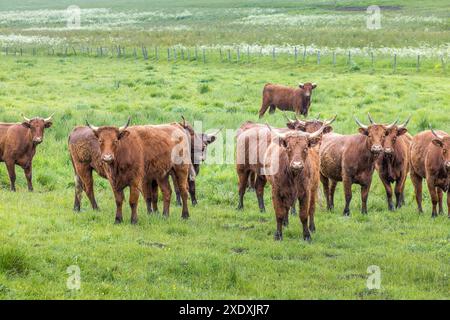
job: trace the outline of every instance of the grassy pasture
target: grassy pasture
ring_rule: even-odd
[[[450,250],[450,220],[444,215],[432,220],[428,192],[424,194],[425,215],[417,215],[411,183],[407,182],[405,207],[395,212],[387,211],[383,187],[376,176],[369,198],[369,215],[359,214],[359,190],[355,186],[351,218],[342,218],[343,192],[340,184],[336,193],[336,210],[330,214],[320,205],[316,214],[317,231],[311,244],[302,242],[299,219],[293,217],[281,243],[273,242],[275,223],[268,186],[265,198],[268,213],[259,214],[254,192],[245,196],[245,210],[237,213],[237,179],[233,164],[204,164],[198,180],[199,206],[190,209],[191,217],[187,222],[180,219],[181,209],[172,205],[170,219],[146,215],[143,200],[139,205],[139,223],[135,227],[129,224],[130,209],[124,204],[124,224],[113,226],[115,205],[108,183],[96,178],[96,194],[101,210],[93,213],[84,197],[81,214],[73,214],[73,174],[67,151],[67,137],[71,129],[88,119],[94,124],[122,124],[130,114],[135,124],[172,122],[184,115],[189,121],[202,120],[204,129],[223,127],[234,130],[244,121],[257,119],[263,85],[267,82],[294,84],[313,80],[318,86],[313,95],[312,116],[320,112],[323,118],[338,114],[334,129],[341,133],[356,133],[353,114],[365,121],[368,110],[379,123],[413,115],[409,128],[412,135],[427,128],[429,124],[450,132],[450,89],[448,76],[431,68],[421,73],[409,72],[403,73],[359,71],[315,65],[299,66],[290,62],[232,63],[155,62],[131,59],[99,59],[83,57],[4,57],[0,57],[0,106],[1,122],[20,122],[20,114],[46,116],[56,110],[53,128],[48,130],[34,160],[35,193],[27,193],[24,175],[18,168],[17,194],[8,191],[9,182],[4,164],[0,166],[0,299],[70,298],[133,298],[251,298],[382,299],[449,298]],[[75,264],[81,269],[81,291],[68,291],[66,268]],[[380,290],[366,289],[367,269],[371,264],[381,268],[382,281]],[[278,112],[263,119],[273,125],[283,126],[283,116]],[[220,143],[211,144],[212,151]]]

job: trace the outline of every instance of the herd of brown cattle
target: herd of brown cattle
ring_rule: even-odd
[[[236,164],[238,179],[239,202],[238,209],[243,209],[243,197],[248,188],[255,188],[259,209],[265,212],[264,197],[264,188],[268,180],[272,188],[272,199],[277,225],[275,240],[282,240],[282,228],[288,224],[289,210],[295,213],[295,205],[298,200],[300,218],[303,228],[303,238],[308,241],[315,230],[314,216],[320,181],[322,185],[328,210],[334,209],[334,195],[337,183],[343,182],[345,201],[344,215],[349,215],[353,184],[361,185],[362,213],[367,213],[367,201],[374,171],[377,170],[386,192],[389,211],[404,205],[405,182],[409,171],[414,187],[418,208],[422,213],[422,180],[426,180],[432,203],[432,218],[443,213],[443,194],[447,193],[448,214],[450,219],[450,135],[442,131],[431,130],[422,132],[413,137],[408,133],[406,127],[410,119],[398,126],[398,121],[388,125],[378,124],[368,115],[370,124],[365,125],[355,118],[359,132],[350,136],[334,133],[331,125],[337,117],[323,122],[319,118],[311,120],[289,119],[284,129],[247,121],[237,131]],[[74,210],[79,212],[83,190],[87,194],[93,209],[98,209],[93,188],[93,171],[110,182],[116,203],[116,223],[122,222],[122,208],[125,187],[130,187],[131,223],[136,223],[138,199],[141,193],[145,199],[148,213],[157,212],[158,186],[163,194],[163,214],[168,217],[172,190],[168,179],[172,177],[178,203],[182,206],[182,218],[189,218],[188,194],[194,206],[197,202],[195,192],[195,179],[199,172],[199,165],[205,159],[207,146],[216,140],[216,134],[197,133],[183,117],[183,122],[157,125],[142,125],[130,126],[130,119],[123,127],[105,126],[99,127],[89,124],[77,127],[70,133],[68,143],[71,160],[75,174],[75,191]],[[0,123],[0,161],[6,164],[11,184],[11,190],[15,191],[15,164],[23,167],[28,184],[28,189],[32,191],[32,162],[38,144],[42,143],[45,129],[52,125],[51,117],[45,119],[38,117],[30,119],[24,117],[23,123]],[[271,114],[277,108],[294,111],[298,114],[307,115],[310,105],[311,92],[317,85],[313,83],[305,83],[295,89],[267,83],[263,91],[263,103],[259,115],[263,116],[269,106]],[[392,187],[393,183],[396,200],[394,207]]]

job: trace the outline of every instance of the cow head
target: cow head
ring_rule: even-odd
[[[318,130],[312,133],[310,133],[299,131],[291,131],[284,133],[279,133],[275,131],[269,126],[274,138],[284,150],[288,158],[289,168],[290,171],[295,174],[300,173],[304,169],[306,160],[310,149],[313,148],[321,142],[323,132],[326,127],[327,126],[323,126]]]
[[[384,154],[389,157],[393,155],[395,149],[395,145],[397,140],[399,136],[403,135],[407,132],[407,128],[406,127],[409,122],[411,118],[410,116],[403,124],[398,126],[394,124],[395,125],[392,125],[386,126],[385,140],[384,145]]]
[[[317,86],[317,84],[315,83],[299,83],[299,88],[301,88],[302,89],[304,94],[306,97],[310,97],[312,94],[312,90],[316,88]]]
[[[122,139],[129,135],[129,131],[127,129],[130,123],[130,117],[125,126],[119,128],[110,126],[96,127],[90,124],[86,121],[87,126],[91,129],[97,138],[99,143],[101,155],[101,160],[108,164],[112,164],[115,160],[117,156],[116,152],[119,144]]]
[[[367,126],[367,125],[362,124],[355,116],[355,120],[359,127],[359,133],[367,137],[366,142],[367,140],[367,147],[371,152],[374,156],[378,156],[383,152],[383,148],[386,137],[386,130],[386,126],[375,123],[369,115],[369,117],[371,124]],[[392,124],[387,127],[395,125],[399,121],[397,120]]]
[[[443,162],[448,174],[450,174],[450,136],[443,136],[435,132],[433,128],[431,128],[431,130],[434,136],[434,138],[432,141],[433,144],[441,149],[442,154]]]
[[[286,124],[287,127],[292,130],[297,130],[310,133],[314,132],[318,130],[325,124],[325,128],[322,134],[326,134],[332,131],[333,129],[330,125],[336,118],[336,114],[335,117],[331,120],[327,120],[323,121],[319,120],[319,116],[315,119],[303,121],[296,117],[296,120],[293,120],[287,117],[287,116],[283,111],[283,113],[286,118],[288,122]]]
[[[179,123],[185,130],[190,136],[191,148],[191,156],[193,164],[199,164],[206,160],[206,154],[207,146],[215,141],[216,137],[220,130],[212,134],[200,133],[195,132],[192,126],[187,122],[182,115],[182,122]]]
[[[46,128],[50,128],[52,125],[52,115],[49,117],[44,119],[44,118],[37,117],[30,119],[22,115],[24,119],[22,123],[22,125],[30,129],[33,145],[37,145],[43,142],[44,133],[44,129]]]

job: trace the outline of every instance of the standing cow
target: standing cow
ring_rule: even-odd
[[[147,210],[151,212],[152,182],[156,181],[163,192],[164,204],[163,215],[169,216],[171,190],[168,179],[169,173],[174,171],[181,194],[183,206],[182,211],[182,218],[189,218],[187,203],[188,192],[187,187],[187,180],[190,165],[188,140],[181,126],[171,126],[171,130],[162,130],[156,126],[137,126],[129,127],[129,119],[127,124],[120,128],[109,126],[97,127],[87,124],[94,134],[100,146],[100,158],[103,163],[103,167],[113,190],[116,203],[116,223],[122,223],[122,205],[124,198],[123,190],[130,186],[130,196],[129,201],[131,209],[131,223],[137,223],[137,208],[139,192],[143,192],[147,205]]]
[[[330,210],[334,208],[334,193],[338,181],[343,181],[346,202],[344,211],[344,215],[350,215],[350,204],[352,197],[352,184],[359,184],[361,187],[361,194],[362,204],[361,213],[367,214],[367,201],[372,179],[373,172],[375,168],[375,163],[382,152],[387,130],[397,123],[396,122],[388,126],[373,124],[367,126],[363,124],[355,117],[355,121],[359,126],[359,134],[353,135],[343,135],[331,133],[324,136],[320,148],[320,171],[323,187],[327,202],[327,208]]]
[[[274,139],[266,151],[264,163],[264,169],[266,173],[266,177],[272,187],[272,201],[276,216],[277,228],[274,238],[277,240],[282,240],[282,230],[283,224],[288,217],[288,211],[298,199],[299,203],[299,214],[303,229],[303,239],[310,242],[311,238],[310,232],[315,232],[314,216],[316,196],[319,185],[319,158],[318,153],[312,149],[320,143],[325,126],[322,126],[319,130],[313,133],[308,133],[297,131],[288,131],[283,134],[271,129]]]
[[[400,208],[404,203],[404,191],[406,179],[409,171],[410,153],[410,145],[412,137],[407,132],[407,128],[406,127],[410,119],[409,117],[404,124],[398,126],[394,125],[387,129],[383,154],[379,158],[376,165],[380,178],[385,188],[387,197],[388,207],[389,210],[394,210],[394,205],[392,199],[393,192],[391,184],[395,182],[395,191],[396,203],[395,208]],[[375,124],[371,117],[369,119],[371,123]]]
[[[10,180],[10,187],[11,191],[16,191],[15,182],[16,178],[15,169],[15,165],[19,165],[24,170],[27,181],[29,191],[33,191],[32,178],[32,163],[36,150],[37,145],[43,142],[44,132],[46,128],[50,128],[52,125],[52,116],[45,118],[36,117],[31,119],[24,117],[24,122],[16,124],[8,123],[0,123],[0,162],[5,162]]]
[[[317,87],[317,83],[300,83],[298,88],[293,88],[281,85],[268,83],[264,86],[262,104],[259,114],[259,118],[261,118],[270,106],[269,113],[274,113],[276,108],[283,110],[293,111],[298,115],[303,115],[307,117],[311,102],[312,91]]]
[[[413,183],[419,212],[423,213],[422,204],[422,179],[426,180],[432,202],[432,217],[437,217],[437,206],[439,203],[439,213],[443,214],[443,193],[447,191],[447,197],[448,215],[450,219],[450,135],[443,131],[436,131],[432,130],[422,132],[413,137],[411,145],[411,179]]]

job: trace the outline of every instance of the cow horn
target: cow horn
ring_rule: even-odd
[[[395,120],[392,124],[386,126],[386,129],[390,129],[395,125],[398,123],[399,119]]]
[[[92,125],[87,121],[89,120],[86,120],[86,124],[91,130],[96,131],[100,128],[97,127]]]
[[[308,135],[309,140],[310,139],[319,137],[323,132],[327,125],[325,124],[324,123],[321,127],[321,128],[314,132]]]
[[[273,129],[267,122],[266,125],[271,133],[272,134],[273,134],[278,137],[278,138],[283,139],[286,137],[286,134],[282,134],[278,132],[277,132],[274,130]]]
[[[26,122],[30,122],[32,120],[26,117],[22,114],[22,116]]]
[[[317,121],[321,119],[320,118],[321,114],[319,113],[316,118]]]
[[[434,136],[440,140],[444,139],[443,138],[443,137],[436,133],[434,129],[432,127],[430,123],[430,129]]]
[[[410,115],[406,121],[402,124],[397,127],[400,129],[406,128],[406,127],[408,124],[412,116]]]
[[[337,116],[337,113],[332,119],[328,120],[325,121],[323,125],[325,126],[329,126],[330,125],[336,120]]]
[[[119,130],[121,132],[125,130],[129,125],[131,121],[131,117],[129,117],[126,124],[125,125],[125,126],[120,127]]]
[[[356,117],[355,115],[354,118],[354,119],[359,126],[364,129],[368,129],[368,126],[365,125],[360,122]]]
[[[186,121],[183,114],[182,116],[181,116],[181,117],[183,121],[183,127],[186,127]]]
[[[374,125],[376,124],[374,120],[372,118],[370,114],[371,113],[368,113],[368,117],[371,124]]]
[[[283,115],[286,119],[288,121],[291,123],[292,123],[296,122],[294,121],[288,117],[285,111],[282,112]]]
[[[299,83],[300,88],[301,87],[304,86],[304,83]]]
[[[223,127],[220,128],[213,133],[210,134],[206,134],[210,137],[215,136],[220,133],[223,129]]]
[[[54,114],[53,112],[49,117],[44,119],[45,123],[46,122],[52,121],[51,120]]]

